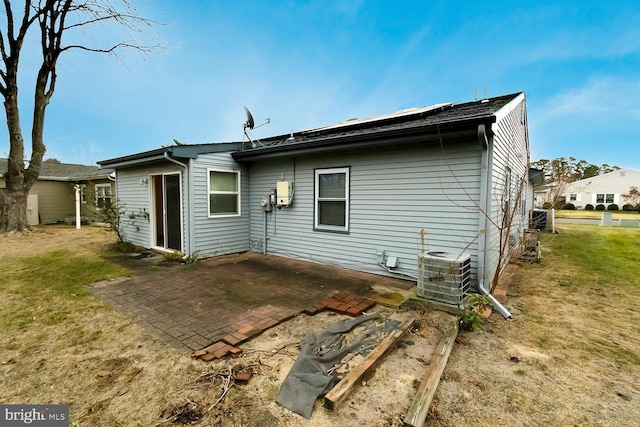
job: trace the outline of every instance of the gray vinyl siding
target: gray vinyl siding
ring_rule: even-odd
[[[413,275],[417,274],[417,257],[420,250],[441,250],[458,253],[465,250],[471,253],[473,270],[477,267],[478,219],[478,207],[480,176],[480,145],[475,141],[469,143],[447,146],[445,154],[440,146],[419,146],[301,157],[294,159],[258,161],[251,165],[251,228],[250,241],[252,251],[263,251],[263,214],[259,200],[277,186],[276,182],[283,179],[294,182],[294,193],[291,207],[276,208],[267,215],[267,245],[268,253],[381,274],[387,274],[377,263],[376,252],[384,249],[386,256],[396,256],[399,260],[398,271]],[[349,230],[348,234],[314,230],[314,169],[336,167],[350,167],[350,207]],[[427,233],[423,245],[418,233],[424,228]]]
[[[497,115],[499,120],[492,127],[494,134],[492,140],[491,181],[491,206],[490,213],[492,224],[488,231],[490,243],[486,247],[485,282],[494,286],[493,280],[496,269],[502,270],[508,263],[510,256],[517,247],[527,226],[526,199],[526,192],[528,181],[529,153],[526,120],[526,105],[523,97],[519,102],[513,102],[504,107]],[[504,214],[503,207],[506,192],[505,185],[505,179],[507,168],[511,169],[511,210],[513,217],[510,233],[513,245],[509,245],[506,230],[502,233],[506,243],[502,245],[506,250],[506,255],[500,261],[501,235]]]
[[[142,211],[153,215],[153,209],[150,205],[151,199],[151,184],[150,175],[169,173],[180,173],[182,188],[182,215],[184,224],[185,212],[185,182],[183,170],[179,165],[167,162],[132,168],[117,169],[116,188],[118,203],[124,206],[125,213],[122,228],[125,239],[134,244],[147,248],[152,246],[150,225],[151,219],[140,218],[130,219],[129,215],[139,215]],[[183,247],[185,238],[185,233],[183,233]],[[141,181],[146,179],[148,182]]]
[[[230,153],[200,154],[197,159],[193,160],[193,186],[194,202],[193,223],[194,227],[192,231],[195,243],[194,247],[198,252],[198,257],[206,257],[241,252],[249,250],[249,206],[250,202],[249,175],[247,168],[239,165],[233,159]],[[235,171],[240,171],[241,182],[240,187],[240,216],[232,217],[208,217],[208,170]]]

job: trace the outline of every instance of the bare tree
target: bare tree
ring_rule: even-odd
[[[31,229],[26,217],[27,195],[40,173],[42,160],[46,150],[44,138],[45,113],[56,87],[58,60],[63,53],[73,49],[93,52],[114,54],[120,48],[129,47],[144,52],[154,48],[121,41],[112,43],[105,47],[93,47],[80,44],[63,44],[63,37],[78,31],[85,32],[98,26],[116,25],[130,32],[138,32],[152,27],[155,22],[138,16],[134,7],[126,0],[121,0],[120,8],[115,8],[109,0],[26,0],[15,15],[11,0],[4,0],[5,21],[0,29],[0,54],[2,58],[0,65],[0,93],[3,97],[10,147],[7,172],[5,176],[6,188],[0,190],[0,232],[11,232],[20,233]],[[29,162],[25,165],[25,146],[19,109],[18,84],[19,71],[24,46],[30,42],[32,33],[36,34],[41,54],[41,60],[34,87],[34,103],[31,130],[31,152]]]

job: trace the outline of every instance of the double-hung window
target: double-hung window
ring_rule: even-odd
[[[80,192],[80,200],[82,204],[86,204],[87,202],[87,195],[86,184],[78,184]]]
[[[349,173],[350,171],[348,167],[340,167],[342,168],[315,169],[315,197],[314,228],[320,230],[344,232],[349,231],[349,186],[350,182]]]
[[[240,216],[240,171],[228,171],[208,170],[208,192],[209,196],[208,203],[208,211],[209,217],[232,216]]]
[[[110,204],[112,201],[111,184],[96,184],[95,186],[96,208],[101,209],[106,205]]]

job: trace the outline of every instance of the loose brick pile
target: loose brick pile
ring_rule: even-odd
[[[205,361],[210,361],[228,356],[237,357],[242,354],[242,349],[236,347],[240,344],[276,325],[300,314],[299,312],[291,311],[286,312],[271,310],[268,305],[252,311],[247,317],[247,324],[237,331],[206,347],[193,353],[195,358]],[[305,314],[312,316],[324,310],[330,310],[342,314],[356,317],[373,308],[376,304],[374,300],[356,295],[347,291],[341,291],[303,310]]]
[[[376,305],[374,300],[358,296],[352,293],[345,291],[341,291],[307,308],[303,312],[312,316],[321,311],[328,309],[335,312],[355,317],[359,316]]]

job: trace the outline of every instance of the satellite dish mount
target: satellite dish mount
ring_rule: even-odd
[[[253,117],[251,113],[246,106],[244,107],[246,115],[246,121],[243,125],[243,133],[251,143],[252,148],[256,148],[258,146],[264,147],[260,140],[254,137],[247,129],[252,130],[260,127],[270,123],[270,119],[266,117],[265,123],[255,127],[255,122]]]

